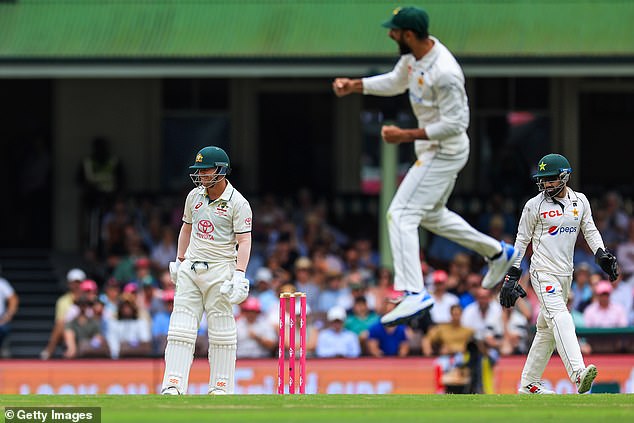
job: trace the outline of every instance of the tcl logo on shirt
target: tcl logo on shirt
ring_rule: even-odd
[[[559,210],[552,210],[548,211],[542,212],[540,214],[543,219],[550,217],[554,218],[555,217],[559,217],[563,216],[563,213]]]

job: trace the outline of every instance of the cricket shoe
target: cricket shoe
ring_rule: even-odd
[[[578,393],[581,394],[588,392],[591,388],[592,384],[598,373],[596,366],[591,364],[583,370],[578,373],[575,379],[575,383],[577,387]]]
[[[227,395],[227,392],[224,390],[219,389],[217,388],[213,388],[215,389],[211,389],[208,393],[208,395]]]
[[[176,387],[172,386],[170,386],[165,388],[161,390],[161,395],[181,395],[181,394]]]
[[[555,392],[544,387],[543,382],[537,382],[535,383],[531,383],[525,386],[520,387],[518,391],[519,394],[555,394]]]
[[[517,250],[511,245],[501,241],[502,252],[496,259],[487,259],[488,265],[488,270],[482,281],[482,286],[487,289],[491,289],[501,282],[504,277],[519,255],[519,250]]]
[[[406,292],[404,297],[398,305],[393,310],[381,317],[381,323],[386,326],[394,326],[405,323],[428,310],[434,305],[434,301],[430,294],[425,291],[418,293]]]

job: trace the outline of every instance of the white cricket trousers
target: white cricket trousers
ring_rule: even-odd
[[[393,260],[395,289],[402,291],[420,292],[425,291],[420,258],[419,225],[432,232],[453,241],[486,257],[491,257],[500,252],[500,243],[495,239],[476,230],[460,216],[446,207],[446,203],[453,190],[458,174],[466,164],[469,156],[469,149],[454,155],[441,154],[436,150],[428,150],[421,153],[416,161],[411,167],[397,190],[388,210],[387,215],[389,238]]]
[[[540,271],[531,270],[530,273],[532,286],[540,302],[541,310],[538,316],[536,328],[536,333],[531,346],[522,372],[521,385],[525,386],[531,383],[539,382],[556,346],[559,355],[564,364],[570,379],[574,384],[576,373],[586,368],[584,362],[576,334],[573,320],[566,304],[572,281],[572,275],[568,276],[555,275]]]
[[[230,394],[234,392],[234,383],[237,337],[236,325],[232,306],[225,295],[220,294],[219,290],[223,281],[230,280],[235,269],[235,263],[194,263],[189,260],[184,260],[179,267],[173,311],[171,315],[165,357],[165,370],[162,389],[173,386],[183,394],[187,393],[189,376],[199,324],[204,310],[206,312],[209,342],[209,357],[210,369],[209,390],[218,389]]]

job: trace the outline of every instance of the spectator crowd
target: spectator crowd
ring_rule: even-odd
[[[313,201],[309,191],[302,191],[296,200],[282,201],[269,194],[251,203],[254,211],[253,247],[247,277],[251,282],[250,297],[234,309],[238,331],[238,358],[273,357],[277,350],[279,293],[298,291],[307,293],[308,322],[307,357],[401,357],[415,355],[443,357],[443,366],[465,363],[475,353],[487,358],[493,366],[500,356],[527,353],[539,305],[528,280],[527,259],[521,263],[525,271],[520,282],[529,294],[512,309],[503,309],[499,304],[496,290],[484,290],[480,284],[485,268],[479,257],[445,239],[430,235],[421,254],[421,269],[427,287],[436,300],[431,313],[408,324],[387,328],[379,324],[379,318],[397,304],[401,294],[393,289],[391,269],[382,267],[376,243],[370,233],[347,233],[346,228],[333,225],[326,201]],[[114,358],[163,355],[174,296],[174,285],[169,276],[168,264],[176,255],[177,234],[181,224],[182,205],[161,204],[151,200],[117,197],[101,215],[99,246],[86,250],[83,262],[67,272],[68,291],[56,301],[55,326],[40,357],[110,357]],[[581,235],[575,253],[575,271],[569,304],[578,327],[624,327],[634,325],[634,217],[626,211],[618,194],[611,192],[593,205],[595,219],[609,250],[616,254],[622,275],[614,284],[607,282]],[[494,196],[473,221],[482,231],[512,243],[517,223],[514,213],[505,210],[499,197]],[[206,356],[207,336],[203,317],[196,352],[197,356]]]

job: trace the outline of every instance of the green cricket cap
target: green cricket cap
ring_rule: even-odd
[[[420,34],[427,34],[429,26],[429,16],[424,10],[417,7],[410,6],[394,9],[392,17],[381,25],[384,27],[394,29],[407,29],[412,30]]]

